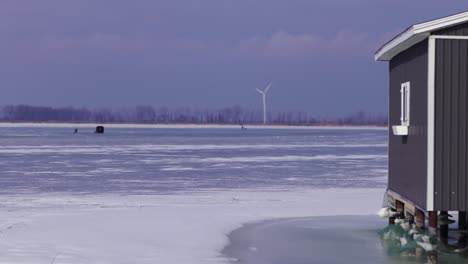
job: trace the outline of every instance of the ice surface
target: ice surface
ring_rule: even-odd
[[[247,222],[258,221],[275,218],[335,215],[361,215],[372,214],[380,205],[384,189],[352,189],[301,190],[288,191],[268,190],[215,191],[168,195],[133,196],[113,195],[80,196],[76,195],[56,194],[24,196],[4,195],[0,197],[0,263],[51,263],[55,257],[55,263],[163,263],[167,264],[194,263],[227,263],[227,259],[220,253],[228,241],[227,234]]]
[[[104,124],[105,127],[113,128],[142,129],[214,129],[240,129],[241,125],[230,125],[208,124]],[[271,125],[245,125],[244,127],[251,129],[284,129],[289,130],[294,129],[298,129],[302,130],[307,129],[312,129],[316,130],[321,129],[331,129],[335,130],[339,129],[350,130],[360,130],[364,129],[373,130],[387,130],[387,127],[363,126],[321,126],[317,127],[297,126]],[[18,123],[0,122],[0,127],[11,128],[11,127],[18,128],[94,128],[97,126],[103,124],[81,123]]]
[[[106,134],[94,135],[92,126],[87,125],[73,136],[73,125],[50,125],[43,127],[36,125],[16,125],[12,127],[2,124],[0,130],[0,263],[179,263],[225,263],[226,259],[219,253],[227,242],[227,234],[244,223],[274,218],[331,215],[353,215],[372,214],[380,207],[386,184],[386,131],[371,129],[250,129],[246,130],[213,128],[209,129],[141,127],[137,129],[131,127],[106,126]]]
[[[78,135],[68,128],[34,127],[0,127],[0,165],[2,172],[0,193],[70,192],[87,193],[155,193],[206,189],[268,187],[290,188],[308,186],[315,188],[344,187],[348,188],[385,187],[387,155],[386,132],[381,130],[271,129],[238,130],[228,129],[150,129],[110,128],[102,135],[94,134],[92,129],[81,129]]]

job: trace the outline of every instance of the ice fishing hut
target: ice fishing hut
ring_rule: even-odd
[[[389,189],[388,196],[391,206],[420,218],[418,225],[424,225],[424,212],[429,212],[429,226],[437,229],[437,212],[459,211],[460,225],[465,225],[468,208],[468,40],[468,11],[423,23],[413,25],[381,47],[375,54],[375,61],[389,61]]]

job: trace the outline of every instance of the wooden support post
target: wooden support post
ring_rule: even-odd
[[[458,226],[459,230],[466,230],[467,228],[467,215],[466,211],[459,211],[458,218]]]
[[[458,226],[459,230],[466,230],[467,228],[467,215],[466,211],[459,211],[458,214]],[[466,234],[463,233],[459,235],[458,242],[458,248],[460,248],[461,249],[466,247],[467,243],[467,238]]]
[[[446,218],[447,220],[447,222],[442,223],[440,226],[440,237],[441,241],[445,244],[447,244],[448,240],[448,212],[446,211],[441,211],[440,214],[440,218],[445,220]]]
[[[465,211],[459,211],[458,214],[458,229],[461,230],[467,230],[467,212]],[[464,233],[460,235],[458,239],[458,248],[460,248],[461,249],[466,247],[468,237]]]
[[[438,218],[437,211],[429,211],[428,214],[429,228],[429,232],[432,236],[436,236],[437,234],[437,222]],[[428,257],[428,263],[431,264],[437,264],[438,262],[438,256],[436,251],[433,251]]]
[[[425,215],[423,211],[417,208],[416,208],[415,212],[416,218],[416,224],[417,228],[421,229],[425,229]]]
[[[431,264],[436,264],[440,263],[438,261],[438,256],[435,252],[434,254],[431,254],[428,258],[428,263]]]
[[[410,225],[414,224],[415,220],[415,218],[411,213],[407,212],[406,213],[406,218],[408,221]]]
[[[429,230],[430,234],[435,236],[437,233],[437,211],[429,211],[428,214],[429,226]]]
[[[398,200],[396,200],[396,208],[398,215],[397,217],[401,219],[405,218],[404,217],[404,203]]]

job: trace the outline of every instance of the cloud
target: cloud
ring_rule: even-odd
[[[269,57],[292,58],[298,57],[306,55],[313,53],[323,45],[324,39],[318,36],[307,34],[303,34],[295,35],[282,31],[281,31],[274,34],[268,39],[263,44],[264,55]]]
[[[336,61],[360,58],[372,58],[373,53],[382,41],[382,36],[372,36],[366,33],[345,29],[331,34],[295,33],[279,30],[268,36],[262,35],[227,40],[214,37],[210,38],[203,38],[195,36],[184,36],[157,34],[150,32],[131,34],[116,32],[97,31],[92,33],[79,33],[69,34],[57,32],[19,36],[12,34],[5,34],[0,37],[0,53],[4,59],[0,64],[12,64],[46,65],[50,63],[65,64],[104,65],[108,63],[115,65],[120,63],[129,65],[133,64],[148,68],[165,65],[235,63],[241,65],[247,63],[289,63],[331,60]]]
[[[309,59],[312,57],[323,57],[334,58],[339,57],[350,58],[354,58],[358,56],[371,56],[372,52],[380,38],[373,39],[367,33],[354,31],[345,29],[337,32],[331,36],[327,36],[309,33],[295,34],[284,31],[278,31],[268,37],[253,37],[240,41],[238,45],[235,49],[235,54],[244,58],[254,58],[280,60],[288,60]]]
[[[206,56],[214,50],[210,42],[193,38],[157,36],[150,34],[138,34],[134,35],[100,32],[89,34],[49,34],[18,36],[10,34],[0,35],[0,54],[3,59],[0,64],[8,65],[12,64],[25,65],[47,65],[51,63],[66,64],[70,63],[77,64],[98,64],[117,61],[135,63],[155,64],[180,63]]]

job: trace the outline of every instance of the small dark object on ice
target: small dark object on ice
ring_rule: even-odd
[[[76,127],[74,130],[74,134],[77,134],[78,133],[78,129]]]
[[[104,133],[104,127],[102,126],[97,126],[96,129],[95,133],[99,133],[100,134]]]

